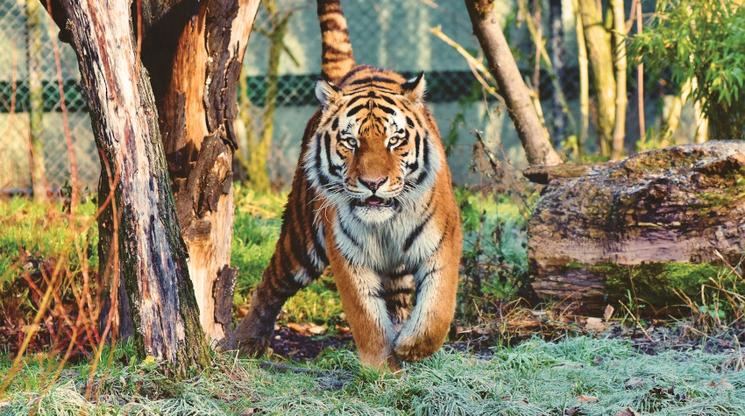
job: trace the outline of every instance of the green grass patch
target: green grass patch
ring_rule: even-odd
[[[232,264],[239,269],[234,302],[238,305],[246,305],[250,300],[251,289],[260,281],[263,272],[272,257],[280,232],[282,214],[287,197],[285,193],[275,194],[257,193],[251,190],[237,186],[235,194],[236,215],[231,255]],[[337,319],[342,314],[341,303],[332,278],[328,276],[323,276],[288,300],[284,307],[279,319],[285,322],[308,322],[323,323]]]
[[[26,198],[14,198],[0,202],[0,288],[16,279],[24,266],[17,261],[22,253],[31,257],[49,259],[65,259],[73,270],[81,265],[78,253],[85,249],[88,263],[95,268],[98,262],[96,245],[97,241],[97,227],[93,217],[96,210],[95,204],[89,201],[80,205],[72,217],[62,211],[62,204],[57,202],[40,204]]]
[[[398,374],[382,373],[361,367],[352,351],[329,351],[310,363],[287,365],[217,356],[213,368],[197,377],[182,383],[173,383],[149,363],[136,362],[127,352],[115,351],[114,363],[129,359],[128,365],[115,364],[97,370],[94,387],[95,399],[84,398],[88,365],[71,366],[45,393],[46,379],[39,363],[28,363],[23,374],[24,382],[16,382],[0,406],[0,413],[7,415],[64,415],[85,412],[90,415],[137,414],[144,415],[238,415],[253,412],[277,415],[291,414],[310,415],[339,414],[366,415],[380,414],[485,415],[560,415],[565,414],[612,415],[628,408],[639,414],[672,415],[745,415],[745,372],[739,371],[740,353],[712,354],[698,350],[665,352],[655,356],[639,353],[624,341],[578,337],[555,343],[531,340],[514,347],[497,347],[488,359],[480,359],[466,353],[443,351],[422,362],[408,365]],[[0,361],[0,371],[8,366]]]

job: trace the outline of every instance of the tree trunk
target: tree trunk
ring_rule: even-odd
[[[96,142],[101,153],[102,173],[99,202],[104,205],[108,195],[108,183],[114,186],[112,203],[99,219],[99,229],[102,235],[100,264],[103,272],[108,266],[115,279],[120,276],[126,290],[126,302],[130,308],[135,330],[135,340],[142,354],[164,361],[178,374],[185,374],[190,366],[205,366],[209,359],[204,334],[200,328],[198,311],[186,262],[186,249],[180,236],[158,124],[157,111],[147,73],[136,54],[136,42],[133,38],[129,4],[128,0],[60,0],[69,21],[65,26],[71,33],[88,102]]]
[[[562,0],[549,0],[550,49],[549,47],[551,61],[560,85],[563,85],[566,78],[564,53],[565,45],[562,17]],[[567,136],[566,129],[568,121],[559,97],[559,91],[554,90],[551,97],[552,133],[555,145],[559,145]]]
[[[231,317],[235,270],[229,266],[233,218],[232,181],[232,158],[236,145],[233,123],[237,114],[236,93],[243,58],[260,0],[143,0],[131,2],[132,13],[139,17],[132,23],[137,41],[136,46],[151,77],[150,82],[160,116],[158,120],[176,203],[176,213],[189,256],[188,266],[200,311],[199,320],[209,338],[216,341],[224,337]],[[70,34],[65,11],[60,7],[61,0],[50,0],[53,6],[50,13],[61,30],[59,39],[69,42]],[[121,336],[128,336],[127,328],[131,328],[126,302],[120,302]],[[101,242],[109,238],[105,230],[100,236]]]
[[[572,4],[574,9],[575,23],[575,28],[577,43],[577,52],[579,76],[579,94],[580,122],[578,142],[578,148],[581,152],[586,140],[588,136],[589,124],[589,76],[587,50],[583,25],[578,0],[572,0]]]
[[[528,226],[528,254],[534,289],[542,297],[577,301],[584,309],[597,310],[611,302],[626,297],[626,290],[634,290],[655,306],[680,303],[680,299],[670,295],[671,287],[658,270],[669,262],[688,263],[709,263],[719,261],[717,251],[732,264],[737,264],[745,250],[745,142],[709,142],[702,145],[686,145],[641,153],[622,161],[589,167],[559,166],[552,169],[534,169],[525,173],[532,180],[549,184],[544,190]]]
[[[561,163],[561,159],[552,146],[548,132],[541,122],[530,98],[530,92],[524,82],[497,20],[494,10],[493,3],[487,0],[465,0],[473,26],[473,30],[487,58],[490,71],[497,81],[500,93],[504,98],[508,111],[517,131],[530,164],[553,165]]]
[[[145,36],[142,45],[142,59],[150,73],[160,116],[160,125],[175,197],[179,224],[189,255],[188,266],[200,312],[200,322],[207,336],[214,342],[223,338],[231,322],[233,291],[237,271],[229,265],[233,223],[232,162],[237,143],[233,124],[237,115],[237,88],[245,51],[260,1],[256,0],[160,1],[143,1],[143,29]]]
[[[616,85],[613,70],[613,60],[611,48],[611,38],[603,23],[603,16],[599,0],[578,0],[579,10],[582,21],[586,45],[592,74],[597,106],[597,121],[598,137],[602,155],[610,157],[613,133],[615,122],[615,111]]]
[[[618,160],[624,155],[625,128],[627,104],[627,61],[625,40],[626,36],[624,6],[623,0],[611,0],[611,4],[613,15],[613,31],[615,78],[615,94],[616,100],[615,107],[614,126],[612,144],[612,160]]]

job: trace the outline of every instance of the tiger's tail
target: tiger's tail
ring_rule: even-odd
[[[346,20],[340,4],[340,0],[317,0],[317,11],[321,30],[322,42],[322,75],[326,80],[336,83],[354,67],[355,63]]]

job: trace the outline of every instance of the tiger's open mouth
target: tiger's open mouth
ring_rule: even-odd
[[[365,199],[359,199],[354,202],[355,206],[370,208],[384,208],[393,207],[395,203],[394,199],[389,198],[387,199],[376,196],[372,196]]]

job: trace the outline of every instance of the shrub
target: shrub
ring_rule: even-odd
[[[700,104],[710,123],[710,136],[715,139],[745,139],[745,8],[740,0],[705,1],[697,0],[658,0],[652,24],[643,33],[636,36],[631,44],[632,54],[656,74],[668,72],[679,88],[689,80],[695,83],[691,97]]]

